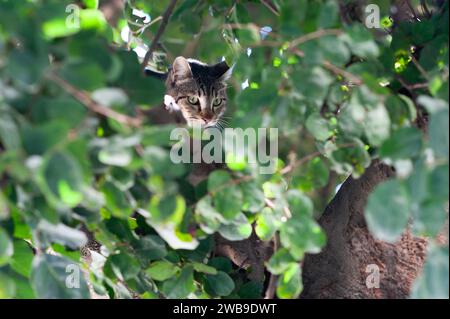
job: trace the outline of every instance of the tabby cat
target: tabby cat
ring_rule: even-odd
[[[189,126],[200,126],[204,128],[211,127],[221,127],[224,121],[223,117],[227,107],[226,80],[231,76],[231,70],[225,62],[221,62],[214,65],[208,65],[202,62],[192,59],[187,59],[180,56],[175,59],[172,66],[167,74],[157,73],[150,70],[145,70],[148,75],[154,76],[165,79],[166,89],[165,103],[166,107],[169,111],[180,111]]]

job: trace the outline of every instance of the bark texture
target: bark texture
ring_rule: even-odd
[[[303,267],[303,276],[304,288],[301,298],[404,298],[408,297],[412,284],[422,268],[426,252],[426,241],[421,238],[415,238],[407,230],[396,244],[391,244],[374,239],[367,228],[364,217],[364,209],[368,196],[373,190],[375,186],[391,177],[393,173],[391,168],[378,162],[374,162],[359,179],[348,178],[326,209],[319,222],[328,236],[327,245],[320,254],[306,256]],[[378,266],[380,275],[379,288],[368,288],[366,284],[367,277],[372,273],[367,266],[373,264]]]

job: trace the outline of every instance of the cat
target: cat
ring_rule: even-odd
[[[166,107],[170,112],[180,111],[188,126],[199,126],[203,128],[214,127],[222,128],[224,120],[223,117],[225,113],[227,106],[226,82],[230,77],[232,69],[224,61],[213,65],[209,65],[194,59],[189,59],[179,56],[174,61],[168,73],[160,73],[146,69],[146,74],[164,80],[166,87],[166,95],[164,100]]]

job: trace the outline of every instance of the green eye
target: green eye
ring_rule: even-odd
[[[221,98],[217,98],[213,100],[213,106],[217,106],[221,105],[222,101],[222,100]]]
[[[194,96],[189,96],[187,99],[190,104],[194,105],[198,104],[199,100],[198,97]]]

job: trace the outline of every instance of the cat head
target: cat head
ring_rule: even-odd
[[[214,65],[208,65],[196,60],[177,57],[174,61],[172,67],[167,76],[166,82],[167,94],[173,97],[187,123],[191,126],[196,125],[203,127],[211,127],[220,124],[220,119],[226,111],[227,103],[226,85],[225,81],[230,77],[231,70],[225,62],[221,62]]]

